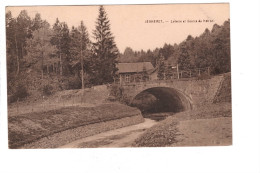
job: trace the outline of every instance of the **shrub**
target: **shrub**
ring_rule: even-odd
[[[118,85],[114,84],[111,86],[110,95],[111,95],[117,98],[120,98],[122,96],[123,92],[123,88]]]
[[[52,94],[53,92],[53,87],[50,85],[44,85],[42,90],[43,94],[43,95],[48,96]]]
[[[207,73],[203,73],[199,75],[198,75],[197,79],[200,80],[210,79],[210,75]]]
[[[8,102],[10,103],[15,102],[19,100],[23,100],[25,98],[29,95],[26,87],[22,84],[18,84],[16,88],[15,87],[15,91],[13,95],[9,97],[8,98]]]
[[[81,80],[77,77],[72,76],[74,77],[69,77],[68,80],[67,87],[65,88],[70,89],[79,89],[83,86],[80,85],[82,85]]]

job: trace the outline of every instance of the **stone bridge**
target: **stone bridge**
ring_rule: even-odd
[[[194,79],[182,79],[170,81],[152,81],[137,83],[131,83],[122,85],[123,88],[122,93],[130,105],[136,97],[143,92],[147,92],[153,95],[164,104],[175,108],[174,112],[178,112],[186,110],[191,109],[197,106],[213,102],[214,98],[219,90],[221,86],[224,77],[221,75],[217,76],[213,76],[209,79],[200,80]]]

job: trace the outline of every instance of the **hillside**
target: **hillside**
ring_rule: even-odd
[[[10,104],[8,104],[8,115],[10,116],[14,116],[26,113],[37,112],[45,110],[51,110],[64,107],[71,106],[80,106],[91,107],[99,105],[103,103],[107,103],[107,99],[109,95],[109,91],[105,85],[101,85],[103,86],[96,86],[91,88],[87,88],[83,90],[79,89],[71,90],[67,90],[59,91],[53,94],[53,95],[41,97],[28,97],[26,100],[17,102]]]

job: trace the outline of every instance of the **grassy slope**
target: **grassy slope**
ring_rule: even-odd
[[[8,104],[8,116],[14,116],[26,113],[35,112],[41,112],[47,110],[53,110],[55,109],[69,106],[82,105],[89,107],[91,107],[96,106],[105,102],[106,102],[106,98],[108,97],[109,92],[108,90],[102,91],[97,91],[93,89],[86,88],[83,92],[81,89],[77,90],[66,90],[58,92],[51,96],[35,100],[31,98],[28,98],[28,99],[21,102],[16,103]]]
[[[140,114],[140,111],[134,108],[119,104],[105,104],[94,107],[84,107],[74,106],[57,109],[53,110],[37,112],[29,113],[17,116],[13,116],[8,118],[9,138],[9,144],[10,148],[15,148],[27,143],[34,141],[38,139],[58,132],[77,127],[89,124],[98,123],[121,118],[128,117],[135,115]]]
[[[224,101],[224,103],[208,105],[191,111],[188,111],[175,114],[175,115],[164,120],[160,123],[156,125],[151,128],[144,134],[136,140],[134,146],[143,147],[157,147],[168,146],[173,145],[173,144],[178,142],[178,138],[180,134],[179,131],[178,126],[180,122],[185,121],[189,121],[194,120],[194,122],[197,120],[208,119],[209,121],[215,118],[227,117],[231,117],[231,104],[229,103],[225,103]],[[203,122],[206,123],[208,122]]]

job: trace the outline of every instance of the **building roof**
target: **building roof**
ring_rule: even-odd
[[[129,73],[138,72],[142,72],[145,67],[146,71],[149,71],[154,69],[153,64],[152,66],[151,62],[138,62],[136,63],[119,63],[117,64],[118,72],[119,73]]]

